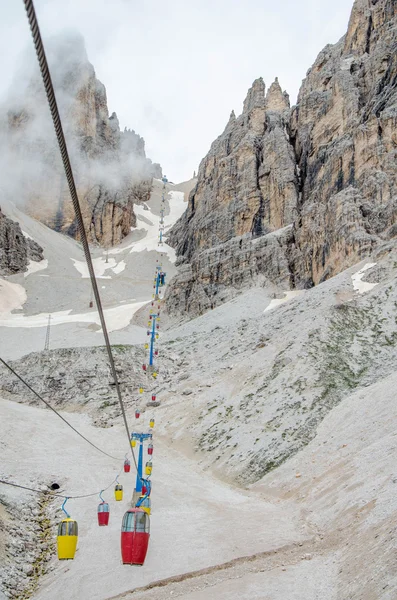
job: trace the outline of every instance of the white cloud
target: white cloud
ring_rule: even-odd
[[[272,0],[171,0],[166,3],[160,0],[137,1],[133,0],[68,0],[35,0],[44,39],[66,28],[77,28],[84,36],[89,57],[107,90],[109,110],[117,112],[121,126],[131,127],[145,138],[148,157],[162,165],[166,174],[175,181],[189,178],[215,137],[221,133],[232,108],[240,112],[247,89],[255,78],[262,76],[268,86],[277,75],[294,102],[301,81],[320,50],[328,43],[334,43],[345,33],[352,2],[345,0],[286,0],[276,3]],[[0,27],[0,54],[6,57],[0,89],[0,95],[5,92],[15,72],[18,53],[31,41],[22,1],[0,0],[2,19]]]

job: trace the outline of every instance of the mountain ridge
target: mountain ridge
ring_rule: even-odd
[[[296,105],[290,109],[288,97],[276,79],[267,92],[262,79],[257,79],[248,92],[242,114],[238,117],[232,112],[224,131],[213,143],[209,152],[200,165],[196,187],[190,194],[188,209],[170,233],[169,241],[176,248],[180,270],[168,290],[167,309],[172,314],[196,315],[210,309],[251,285],[256,285],[258,272],[264,285],[288,285],[289,289],[307,289],[326,280],[368,256],[378,247],[387,248],[395,243],[397,212],[397,179],[395,165],[397,154],[397,134],[395,124],[397,112],[397,63],[394,50],[397,43],[397,7],[392,0],[379,0],[370,4],[365,0],[355,0],[346,34],[335,45],[328,45],[321,51],[302,84]],[[280,278],[272,256],[266,250],[270,242],[266,236],[291,224],[292,230],[278,249],[280,270],[284,271],[286,264],[289,276]],[[262,253],[252,252],[253,240],[258,237],[263,238]],[[200,302],[193,299],[198,293]]]

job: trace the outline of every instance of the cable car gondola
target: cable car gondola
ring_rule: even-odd
[[[153,445],[154,444],[150,443],[148,445],[148,454],[151,455],[153,454]]]
[[[150,428],[154,428],[155,421],[154,418],[151,418],[149,424]]]
[[[121,532],[121,552],[123,564],[138,565],[143,566],[146,557],[150,535],[150,519],[148,514],[141,508],[132,508],[125,513],[123,518]]]
[[[57,544],[58,560],[69,560],[74,559],[78,538],[78,522],[68,517],[61,521],[58,526]]]
[[[116,484],[114,492],[116,501],[121,501],[123,498],[123,486],[120,484]]]
[[[101,526],[107,526],[109,522],[110,511],[109,510],[109,504],[104,501],[102,501],[98,506],[97,512],[98,520],[98,525]]]
[[[74,559],[78,538],[78,522],[72,519],[64,507],[69,498],[65,498],[61,508],[67,517],[61,521],[58,526],[57,543],[58,560],[69,560]]]
[[[145,467],[145,474],[148,476],[150,476],[152,472],[152,461],[147,461]]]
[[[130,472],[131,465],[130,461],[126,458],[124,462],[124,472]]]

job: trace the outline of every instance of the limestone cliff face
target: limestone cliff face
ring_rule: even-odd
[[[161,174],[161,168],[146,158],[144,140],[132,130],[121,132],[116,113],[109,116],[105,87],[96,77],[93,66],[89,63],[82,38],[74,35],[48,41],[48,58],[84,218],[90,239],[103,245],[117,244],[135,223],[133,202],[148,199],[152,177]],[[1,162],[5,191],[9,199],[23,206],[26,211],[52,228],[78,238],[77,228],[43,87],[33,53],[31,52],[21,77],[25,83],[14,85],[2,113],[6,115],[0,124],[0,143],[4,158]]]
[[[321,52],[301,87],[297,106],[293,109],[291,119],[291,132],[302,179],[302,196],[298,218],[295,223],[296,253],[293,266],[296,286],[310,286],[334,275],[359,260],[382,241],[394,237],[396,233],[397,185],[397,54],[397,4],[392,0],[357,0],[354,5],[347,34],[340,42],[333,46],[328,46]]]
[[[200,297],[206,296],[205,307],[213,306],[239,289],[238,279],[247,286],[264,282],[300,288],[313,286],[345,269],[397,235],[397,5],[394,0],[355,0],[347,33],[337,44],[327,46],[319,55],[302,84],[297,105],[290,110],[287,96],[276,81],[265,96],[263,80],[257,80],[247,95],[242,115],[236,119],[233,112],[224,132],[214,143],[200,166],[197,185],[191,194],[187,211],[171,232],[170,241],[177,249],[179,265],[186,262],[168,291],[168,308],[172,312],[176,303],[181,311],[203,312],[189,300],[192,289],[200,285]],[[224,260],[223,244],[234,248],[234,256],[239,256],[239,236],[261,237],[292,223],[291,234],[282,237],[283,242],[277,253],[280,269],[269,258],[267,240],[262,243],[261,280],[256,267],[258,255],[247,254],[232,276],[226,274],[232,263]],[[212,264],[209,286],[208,261]]]
[[[298,198],[298,183],[294,153],[286,129],[289,117],[289,98],[283,94],[277,81],[271,86],[266,97],[263,79],[257,79],[247,94],[242,113],[237,119],[233,111],[223,133],[212,145],[208,154],[200,164],[197,185],[190,195],[188,209],[173,230],[170,239],[179,253],[189,261],[197,251],[211,248],[238,236],[249,234],[256,237],[292,223]]]
[[[37,261],[43,260],[43,249],[34,241],[24,236],[20,228],[19,224],[6,217],[2,212],[0,207],[0,276],[9,275],[25,271],[30,260]]]

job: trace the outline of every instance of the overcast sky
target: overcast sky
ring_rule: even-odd
[[[232,108],[239,115],[247,91],[254,79],[262,75],[268,87],[276,76],[295,102],[300,83],[319,52],[328,43],[334,43],[345,33],[353,0],[177,0],[34,0],[43,38],[66,29],[77,29],[85,38],[89,58],[96,70],[97,77],[106,85],[109,111],[117,113],[122,127],[132,128],[145,138],[147,155],[155,162],[160,162],[165,173],[173,181],[189,179],[215,138],[223,131]],[[22,0],[0,0],[0,55],[2,59],[3,77],[0,83],[0,97],[6,91],[14,75],[18,55],[31,40]]]

